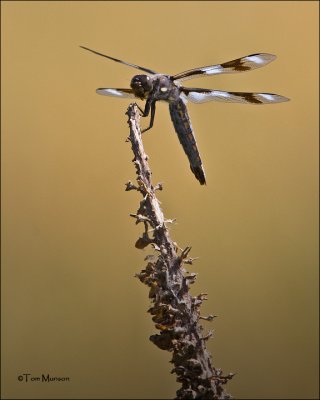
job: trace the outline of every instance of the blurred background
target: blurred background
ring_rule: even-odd
[[[200,274],[192,293],[209,293],[202,313],[219,315],[212,323],[204,322],[205,329],[215,329],[214,339],[208,343],[215,366],[237,374],[225,389],[238,399],[318,399],[318,106],[318,2],[241,2],[76,2],[5,2],[1,4],[2,111],[2,399],[172,399],[179,386],[171,373],[170,355],[156,348],[147,338],[157,332],[151,321],[147,288],[133,276],[145,266],[144,258],[152,249],[138,250],[133,245],[144,227],[135,225],[129,214],[136,212],[140,200],[137,193],[124,191],[126,181],[136,179],[130,146],[125,140],[128,134],[126,111],[129,101],[95,95],[97,87],[128,87],[136,70],[96,56],[78,47],[83,45],[112,56],[168,74],[174,74],[191,68],[224,62],[253,53],[270,52],[279,56],[276,61],[262,69],[243,74],[214,76],[187,82],[186,86],[238,91],[261,91],[281,94],[292,99],[287,103],[261,106],[215,103],[188,106],[207,176],[207,186],[201,187],[190,171],[188,162],[175,134],[166,104],[158,105],[154,128],[143,137],[153,172],[153,183],[163,182],[164,190],[159,195],[166,218],[177,218],[170,234],[180,247],[192,246],[191,257],[201,257],[189,270]],[[20,382],[17,376],[28,373],[34,378],[43,374],[70,378],[69,382]]]

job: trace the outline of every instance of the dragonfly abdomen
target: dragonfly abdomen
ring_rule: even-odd
[[[186,106],[182,99],[177,100],[169,103],[170,115],[176,132],[178,136],[180,142],[189,160],[191,170],[201,185],[206,184],[204,168],[203,169],[202,163],[195,138],[189,115],[188,114]]]

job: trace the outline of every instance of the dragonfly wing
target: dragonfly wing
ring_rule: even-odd
[[[109,59],[122,64],[138,69],[151,74],[156,74],[156,72],[150,69],[140,66],[126,62],[104,54],[88,48],[84,46],[79,46],[82,48],[95,54]]]
[[[177,80],[182,81],[203,76],[218,74],[234,73],[248,71],[256,69],[264,66],[276,59],[275,55],[267,53],[256,53],[258,54],[253,54],[240,58],[227,62],[220,64],[197,68],[186,71],[173,76],[173,80]]]
[[[195,103],[203,103],[211,101],[228,102],[232,103],[255,104],[268,104],[284,102],[289,101],[289,99],[283,96],[277,94],[267,93],[236,92],[232,92],[215,90],[191,88],[180,87],[181,90],[189,101]]]
[[[98,88],[97,90],[96,88],[96,93],[102,95],[115,97],[124,98],[135,98],[135,96],[132,90],[130,89],[109,88]]]

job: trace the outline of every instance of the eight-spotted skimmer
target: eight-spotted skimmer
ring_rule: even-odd
[[[156,107],[156,102],[161,100],[169,103],[169,109],[172,121],[180,142],[189,160],[191,170],[201,185],[206,183],[204,170],[198,149],[194,133],[186,106],[188,100],[194,103],[202,103],[210,101],[217,101],[237,103],[258,104],[266,104],[284,102],[290,100],[280,95],[267,93],[229,92],[225,91],[196,88],[188,88],[180,85],[180,82],[193,78],[217,74],[232,73],[247,71],[262,67],[275,60],[276,56],[271,54],[265,53],[252,54],[238,59],[220,64],[193,69],[174,75],[168,75],[160,74],[150,69],[129,63],[103,54],[83,46],[79,46],[84,49],[117,62],[124,64],[143,71],[148,74],[138,75],[134,76],[131,81],[131,89],[107,88],[100,88],[96,90],[97,94],[125,98],[138,98],[142,100],[146,100],[145,108],[141,115],[145,117],[151,113],[150,122],[148,127],[141,132],[145,132],[153,126]]]

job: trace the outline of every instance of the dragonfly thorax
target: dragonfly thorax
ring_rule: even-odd
[[[169,101],[167,102],[176,101],[179,99],[180,92],[178,88],[172,81],[169,76],[159,74],[154,76],[153,81],[153,90],[152,94],[156,100]]]

